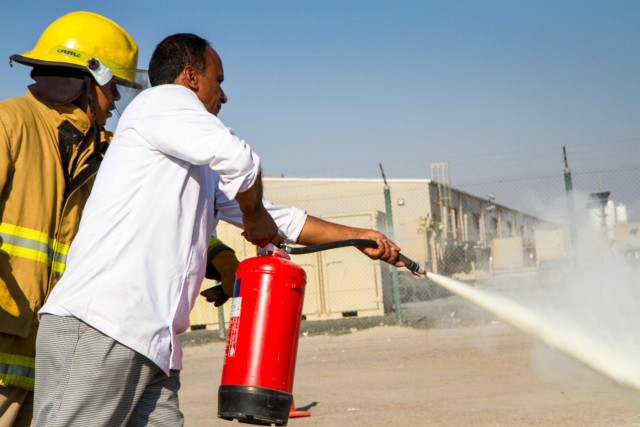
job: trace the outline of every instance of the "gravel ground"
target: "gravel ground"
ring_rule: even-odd
[[[394,315],[371,318],[352,318],[318,322],[302,321],[294,389],[295,407],[310,410],[311,417],[289,419],[289,426],[640,426],[640,395],[623,388],[525,335],[458,297],[452,296],[431,301],[403,303],[402,325],[396,325]],[[203,330],[184,334],[185,359],[180,400],[187,426],[228,426],[238,423],[217,419],[217,389],[220,382],[225,346],[217,331]],[[503,293],[520,292],[510,279],[490,286]]]

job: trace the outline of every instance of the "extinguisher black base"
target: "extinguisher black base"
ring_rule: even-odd
[[[289,393],[277,390],[258,387],[246,386],[220,385],[218,393],[218,417],[227,420],[237,420],[242,423],[271,426],[271,425],[282,426],[287,426],[289,415],[293,402],[293,396]]]

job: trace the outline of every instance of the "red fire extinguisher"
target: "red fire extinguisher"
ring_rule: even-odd
[[[377,247],[376,241],[363,239],[352,239],[299,248],[270,246],[266,248],[265,255],[247,259],[241,262],[237,269],[221,383],[218,393],[218,417],[250,424],[286,426],[293,403],[292,391],[300,325],[302,314],[306,275],[303,269],[290,261],[289,253],[302,254],[346,246]],[[398,256],[414,274],[421,275],[427,274],[423,268],[403,255]]]
[[[241,262],[237,270],[221,384],[218,393],[218,417],[250,424],[286,426],[293,401],[292,391],[306,277],[304,270],[289,260],[288,254],[274,247],[274,251],[262,256],[247,259]]]

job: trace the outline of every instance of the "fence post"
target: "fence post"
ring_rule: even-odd
[[[393,241],[395,241],[393,229],[393,220],[391,200],[390,193],[390,189],[387,183],[381,162],[379,164],[384,183],[384,191],[385,203],[386,217],[387,231],[386,235]],[[395,316],[396,324],[401,324],[400,299],[398,276],[397,269],[393,267],[390,267],[393,297],[395,310]]]
[[[217,307],[218,316],[219,328],[219,338],[225,340],[227,337],[225,321],[224,312],[224,304]]]
[[[563,152],[565,168],[564,169],[564,177],[566,197],[567,199],[570,233],[571,249],[570,253],[574,258],[577,254],[577,229],[573,196],[573,191],[571,171],[568,166],[568,164],[565,145],[563,148]]]

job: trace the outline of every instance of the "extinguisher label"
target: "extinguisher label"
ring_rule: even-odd
[[[230,313],[230,317],[238,317],[240,316],[241,308],[241,303],[242,297],[237,297],[232,300],[231,310]]]
[[[240,319],[241,309],[242,297],[235,297],[232,301],[229,324],[226,357],[234,357],[236,352],[236,348],[238,337]]]

